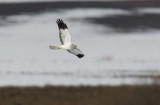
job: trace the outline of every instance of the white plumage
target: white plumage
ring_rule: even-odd
[[[62,19],[57,19],[57,22],[59,30],[59,35],[61,43],[61,45],[59,46],[49,46],[51,50],[52,49],[53,50],[64,49],[71,53],[75,55],[79,58],[82,58],[84,55],[80,49],[78,49],[76,45],[72,44],[72,40],[71,35],[66,24],[64,23]]]

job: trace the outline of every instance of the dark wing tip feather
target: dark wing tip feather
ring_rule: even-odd
[[[59,29],[68,29],[67,24],[66,26],[66,22],[65,24],[62,19],[57,19],[56,23],[58,24]]]
[[[80,58],[84,57],[84,54],[80,54],[76,55],[78,58]]]

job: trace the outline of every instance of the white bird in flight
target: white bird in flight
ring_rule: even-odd
[[[66,24],[67,23],[64,23],[62,19],[57,19],[57,21],[56,21],[58,25],[59,31],[59,35],[61,43],[61,45],[59,46],[49,46],[49,48],[53,50],[64,49],[71,53],[75,55],[79,58],[82,58],[84,55],[80,49],[78,49],[76,45],[72,44],[71,34],[70,33]]]

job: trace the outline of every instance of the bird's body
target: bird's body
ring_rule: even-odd
[[[66,45],[54,46],[50,46],[50,48],[55,50],[58,49],[63,49],[68,50],[77,48],[76,47],[76,45],[70,44],[64,44]]]
[[[82,58],[84,55],[81,50],[78,49],[76,45],[72,44],[71,34],[70,33],[67,26],[63,21],[62,19],[57,19],[57,22],[59,30],[59,34],[60,40],[62,45],[58,46],[49,46],[51,50],[52,49],[53,50],[64,49],[71,53],[75,55],[79,58]]]

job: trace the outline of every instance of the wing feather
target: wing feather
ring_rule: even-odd
[[[74,48],[76,49],[66,50],[69,52],[75,55],[79,58],[81,58],[85,55],[83,53],[80,49]]]
[[[59,28],[59,33],[61,44],[71,44],[71,35],[66,24],[67,23],[64,23],[62,19],[57,19],[57,23]]]

